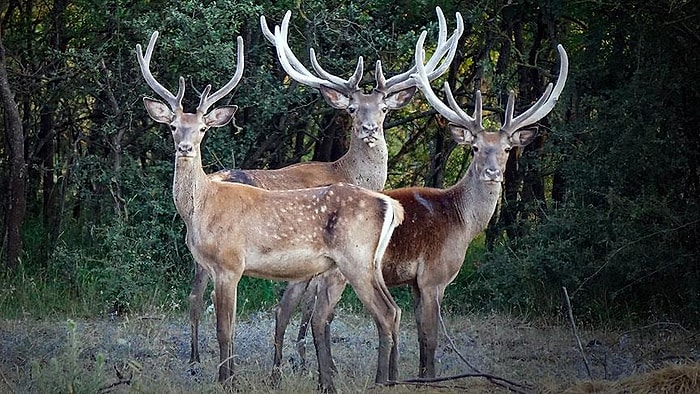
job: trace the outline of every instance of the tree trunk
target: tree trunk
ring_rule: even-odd
[[[5,266],[11,270],[17,267],[21,258],[22,248],[22,229],[25,216],[26,204],[25,188],[26,178],[26,170],[24,150],[24,136],[19,111],[9,84],[5,58],[5,51],[0,32],[0,95],[4,111],[4,123],[7,135],[7,140],[9,147],[9,163],[10,177],[7,197],[7,215],[5,223],[4,236],[7,240]]]
[[[324,112],[321,123],[322,128],[319,133],[319,138],[315,146],[313,158],[314,161],[325,161],[323,162],[333,161],[341,157],[347,151],[346,140],[346,134],[350,128],[345,116],[341,116],[337,110],[333,110]]]

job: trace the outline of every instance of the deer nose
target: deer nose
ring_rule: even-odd
[[[363,124],[363,131],[370,135],[374,134],[376,133],[378,129],[378,125],[374,124]]]
[[[178,150],[180,153],[187,154],[191,153],[193,149],[193,145],[190,143],[185,143],[183,142],[178,144]]]
[[[496,168],[486,168],[484,172],[485,172],[486,179],[492,181],[501,181],[502,179],[502,173],[500,169]]]

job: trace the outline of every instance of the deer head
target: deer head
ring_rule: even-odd
[[[150,70],[150,63],[155,44],[159,34],[156,30],[151,37],[145,55],[143,54],[140,44],[136,44],[138,62],[144,78],[153,91],[166,101],[167,105],[161,101],[148,97],[144,97],[144,104],[149,115],[154,121],[169,125],[174,139],[176,150],[176,157],[184,159],[198,157],[201,142],[207,130],[212,127],[220,127],[230,123],[238,107],[234,105],[221,106],[209,112],[209,107],[232,91],[241,79],[244,67],[244,49],[242,37],[237,37],[238,53],[238,61],[235,73],[231,80],[223,87],[211,95],[211,85],[207,85],[200,95],[200,101],[195,113],[184,112],[182,102],[185,91],[185,81],[183,77],[179,78],[178,94],[174,95],[156,80]]]
[[[351,115],[354,135],[372,148],[379,139],[383,140],[383,123],[388,111],[401,108],[409,103],[416,90],[416,83],[410,76],[415,70],[415,66],[407,71],[388,79],[384,76],[380,59],[376,62],[375,71],[376,84],[371,93],[366,93],[359,87],[363,76],[363,58],[359,57],[354,73],[346,80],[325,71],[318,61],[314,49],[310,48],[310,60],[316,75],[309,71],[295,56],[288,44],[288,33],[291,11],[287,11],[280,26],[275,26],[274,33],[269,30],[264,16],[260,17],[261,27],[266,38],[275,46],[280,63],[291,78],[304,85],[318,89],[328,104],[337,109],[344,109]],[[457,13],[457,27],[452,36],[448,39],[445,19],[441,9],[437,7],[439,26],[438,46],[427,66],[429,80],[437,78],[447,70],[456,52],[457,43],[464,29],[461,15]]]
[[[470,116],[460,108],[452,93],[448,83],[443,84],[449,107],[432,90],[424,64],[423,43],[425,36],[424,31],[417,43],[415,53],[417,72],[411,76],[415,78],[429,103],[443,116],[450,122],[450,128],[453,138],[458,144],[471,146],[474,156],[474,165],[482,181],[498,183],[502,182],[508,156],[512,148],[524,146],[530,143],[536,135],[536,129],[527,127],[537,122],[546,116],[554,107],[565,85],[568,72],[568,57],[563,47],[558,44],[557,49],[560,56],[560,70],[556,85],[549,83],[544,93],[533,106],[513,119],[515,100],[514,92],[510,92],[505,112],[505,120],[497,132],[486,131],[482,124],[482,99],[480,91],[476,91],[474,115]]]

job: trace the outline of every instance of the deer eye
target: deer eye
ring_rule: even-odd
[[[505,147],[504,150],[507,154],[508,153],[510,152],[512,148],[510,147]]]
[[[347,112],[351,114],[354,114],[357,110],[357,108],[353,106],[351,106],[347,108]]]
[[[389,108],[387,107],[389,106],[383,106],[382,105],[381,110],[383,113],[387,113]]]
[[[200,129],[201,134],[202,133],[206,132],[208,128],[206,126],[202,126]]]
[[[172,132],[174,133],[177,129],[178,128],[174,125],[171,125],[169,126],[171,131]]]
[[[475,153],[479,151],[479,150],[478,146],[474,145],[472,145],[472,151]]]

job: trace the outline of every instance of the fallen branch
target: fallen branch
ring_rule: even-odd
[[[592,379],[591,373],[588,361],[585,354],[575,322],[571,304],[569,296],[566,287],[562,287],[565,297],[567,303],[568,311],[569,318],[572,326],[573,332],[578,344],[579,349],[583,359],[587,373],[589,379]]]
[[[485,378],[490,382],[498,386],[503,387],[517,393],[526,394],[527,386],[494,375],[483,373],[475,367],[461,354],[448,332],[443,318],[441,312],[441,306],[439,301],[439,297],[436,298],[438,317],[444,334],[448,341],[450,347],[469,368],[476,372],[476,373],[455,375],[450,377],[429,379],[425,378],[419,378],[401,381],[414,384],[417,383],[429,383],[473,377],[480,377]]]
[[[445,377],[429,378],[417,378],[401,380],[401,381],[392,382],[392,384],[415,385],[420,385],[433,386],[432,383],[435,383],[448,381],[469,378],[485,378],[490,382],[499,386],[520,394],[528,394],[527,388],[523,385],[498,376],[486,373],[466,373],[464,374],[454,375]]]
[[[107,393],[109,392],[118,386],[123,385],[131,385],[132,380],[133,376],[133,372],[130,373],[128,378],[124,377],[123,373],[118,369],[115,364],[114,369],[117,377],[117,381],[106,386],[100,389],[100,393]]]

